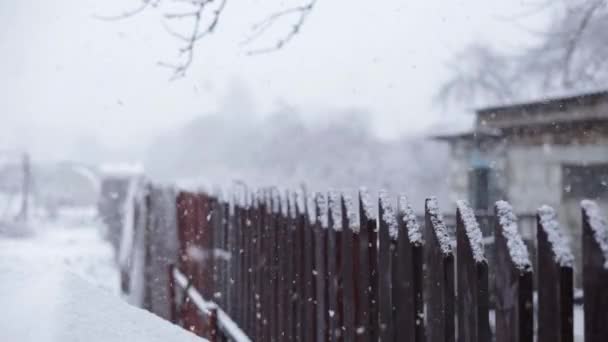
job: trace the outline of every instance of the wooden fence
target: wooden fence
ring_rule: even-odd
[[[494,218],[483,220],[494,227],[494,261],[489,264],[477,218],[466,202],[457,202],[455,233],[446,228],[436,200],[427,198],[425,205],[425,222],[420,226],[406,197],[392,198],[383,193],[376,202],[363,190],[355,200],[341,193],[318,194],[311,200],[306,196],[269,189],[235,199],[224,199],[200,193],[181,192],[177,196],[176,207],[179,254],[175,268],[188,279],[188,285],[200,292],[201,297],[213,303],[253,341],[426,341],[433,342],[518,341],[573,341],[573,256],[558,226],[554,210],[543,205],[537,214],[537,270],[533,269],[527,249],[518,233],[516,217],[507,201],[496,202]],[[608,228],[593,201],[582,201],[583,239],[583,249],[584,317],[585,342],[608,341]],[[208,320],[202,318],[200,310],[186,298],[172,314],[172,320],[200,335],[208,337]],[[495,275],[493,283],[488,282],[490,270]],[[169,292],[175,293],[173,281]],[[532,283],[537,276],[537,289]]]

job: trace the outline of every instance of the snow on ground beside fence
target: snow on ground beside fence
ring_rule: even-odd
[[[0,301],[4,304],[0,314],[2,325],[0,332],[0,341],[38,342],[42,341],[55,342],[122,342],[126,341],[139,342],[193,342],[202,340],[194,335],[146,311],[130,306],[116,296],[101,290],[64,268],[58,267],[45,268],[35,265],[21,264],[0,258]]]
[[[168,341],[202,341],[193,335],[151,314],[126,304],[119,296],[119,280],[112,247],[103,239],[90,210],[63,216],[56,222],[32,222],[36,228],[33,237],[17,238],[0,235],[0,302],[2,306],[0,313],[0,341],[52,341],[65,342],[78,341],[98,342],[128,341],[141,342]]]

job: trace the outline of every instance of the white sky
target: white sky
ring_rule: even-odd
[[[489,40],[508,47],[516,46],[527,34],[501,18],[527,11],[532,1],[442,0],[384,0],[378,1],[320,0],[301,33],[283,50],[272,54],[250,57],[239,43],[247,34],[248,26],[285,2],[277,0],[230,0],[218,32],[198,46],[194,64],[185,79],[169,82],[170,71],[157,66],[159,60],[171,61],[176,54],[178,43],[163,30],[159,11],[154,11],[120,22],[105,22],[94,18],[94,14],[115,14],[138,4],[137,0],[18,0],[0,0],[0,62],[0,146],[27,148],[48,158],[62,158],[73,156],[75,144],[96,140],[115,149],[127,146],[132,149],[142,148],[156,135],[180,125],[196,116],[213,111],[232,84],[241,83],[250,90],[255,103],[252,113],[266,113],[282,102],[307,108],[363,107],[374,113],[375,130],[388,137],[404,132],[420,132],[441,117],[440,108],[431,105],[432,96],[446,75],[444,64],[454,52],[471,40]]]

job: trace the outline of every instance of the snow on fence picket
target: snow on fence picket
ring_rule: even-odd
[[[457,203],[455,232],[445,226],[437,200],[430,198],[426,201],[424,224],[420,226],[405,196],[392,197],[383,192],[374,209],[372,197],[365,189],[358,192],[358,201],[353,201],[349,195],[334,191],[327,194],[280,193],[274,189],[264,189],[245,199],[231,203],[208,194],[183,192],[178,194],[176,202],[178,249],[176,267],[206,302],[214,302],[228,320],[250,339],[256,341],[442,341],[490,341],[494,332],[497,341],[573,341],[573,263],[568,241],[563,238],[553,210],[546,206],[539,208],[537,218],[537,236],[538,270],[533,270],[529,253],[518,232],[517,219],[508,202],[497,202],[494,217],[483,216],[481,220],[465,201]],[[605,221],[592,201],[584,201],[583,206],[583,265],[586,341],[605,341],[608,337],[608,276],[606,246],[608,235]],[[200,317],[201,309],[186,300],[172,317],[183,326],[201,335],[206,334],[205,323]],[[535,338],[533,293],[538,290],[538,330]],[[493,231],[495,246],[484,246],[482,232]],[[204,252],[205,258],[195,258],[187,251],[194,247]],[[496,314],[495,329],[490,329],[490,312],[493,308]],[[532,278],[539,277],[538,288],[533,290]],[[151,225],[157,222],[152,211],[148,220]],[[490,247],[494,253],[495,259],[485,257]],[[490,271],[496,275],[494,281],[488,281]],[[149,227],[148,232],[160,232]]]

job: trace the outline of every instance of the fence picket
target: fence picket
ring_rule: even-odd
[[[354,254],[354,246],[356,246],[357,236],[353,231],[352,226],[357,222],[351,222],[355,219],[352,216],[352,202],[348,196],[342,194],[340,198],[342,229],[342,264],[341,268],[342,272],[343,310],[344,341],[357,341],[356,327],[358,323],[356,319],[360,305],[355,295],[357,286],[357,278],[354,276],[359,273],[357,255],[358,254]]]
[[[328,221],[327,258],[327,270],[329,294],[328,296],[329,302],[329,341],[343,341],[343,319],[342,296],[341,281],[342,233],[342,219],[340,211],[340,201],[335,193],[330,193],[328,197],[328,213],[327,217]]]
[[[504,201],[500,201],[495,204],[496,218],[495,243],[496,257],[495,295],[496,299],[496,342],[533,342],[533,288],[532,269],[527,250],[517,230],[516,218],[510,205]]]
[[[328,304],[329,300],[329,283],[327,269],[327,260],[328,250],[327,243],[328,239],[327,220],[327,202],[323,194],[317,193],[314,198],[314,203],[315,221],[312,227],[315,238],[315,269],[316,275],[315,279],[316,293],[316,311],[315,315],[317,324],[316,341],[329,341],[329,308]]]
[[[538,296],[538,342],[573,342],[573,264],[574,258],[566,241],[559,230],[555,212],[552,207],[544,206],[538,209],[537,220],[537,232]]]
[[[362,301],[362,318],[366,325],[365,331],[361,335],[363,341],[378,341],[378,251],[377,240],[376,221],[372,211],[372,207],[368,192],[364,189],[360,189],[359,195],[360,231],[359,230],[360,241],[361,289],[360,289]]]
[[[428,295],[427,302],[428,308],[427,319],[428,342],[453,342],[455,338],[454,291],[454,260],[453,249],[454,243],[453,238],[449,235],[441,217],[436,199],[428,198],[425,204],[425,231],[424,235],[426,246],[427,283]]]
[[[583,247],[583,278],[584,300],[584,311],[585,321],[584,326],[586,342],[594,342],[605,341],[608,335],[608,291],[605,290],[608,286],[608,224],[605,216],[601,216],[597,203],[585,199],[582,203],[583,235],[582,241]]]
[[[481,342],[490,340],[489,313],[488,264],[485,256],[481,230],[474,215],[472,208],[464,201],[458,201],[457,206],[457,223],[456,227],[457,247],[457,258],[458,320],[458,342]]]
[[[391,287],[392,279],[391,275],[392,269],[391,262],[393,258],[392,255],[395,248],[395,242],[392,237],[393,231],[397,229],[395,215],[386,194],[381,192],[378,202],[378,215],[379,225],[378,238],[379,242],[378,251],[378,290],[379,306],[378,310],[379,316],[379,336],[381,342],[393,341],[394,329],[392,320],[393,316],[392,289]]]
[[[424,323],[423,278],[423,248],[424,243],[419,225],[416,221],[416,217],[405,196],[399,196],[397,222],[399,230],[397,240],[396,256],[393,260],[393,302],[395,306],[394,323],[397,328],[395,332],[395,342],[404,341],[421,342],[425,340]]]

